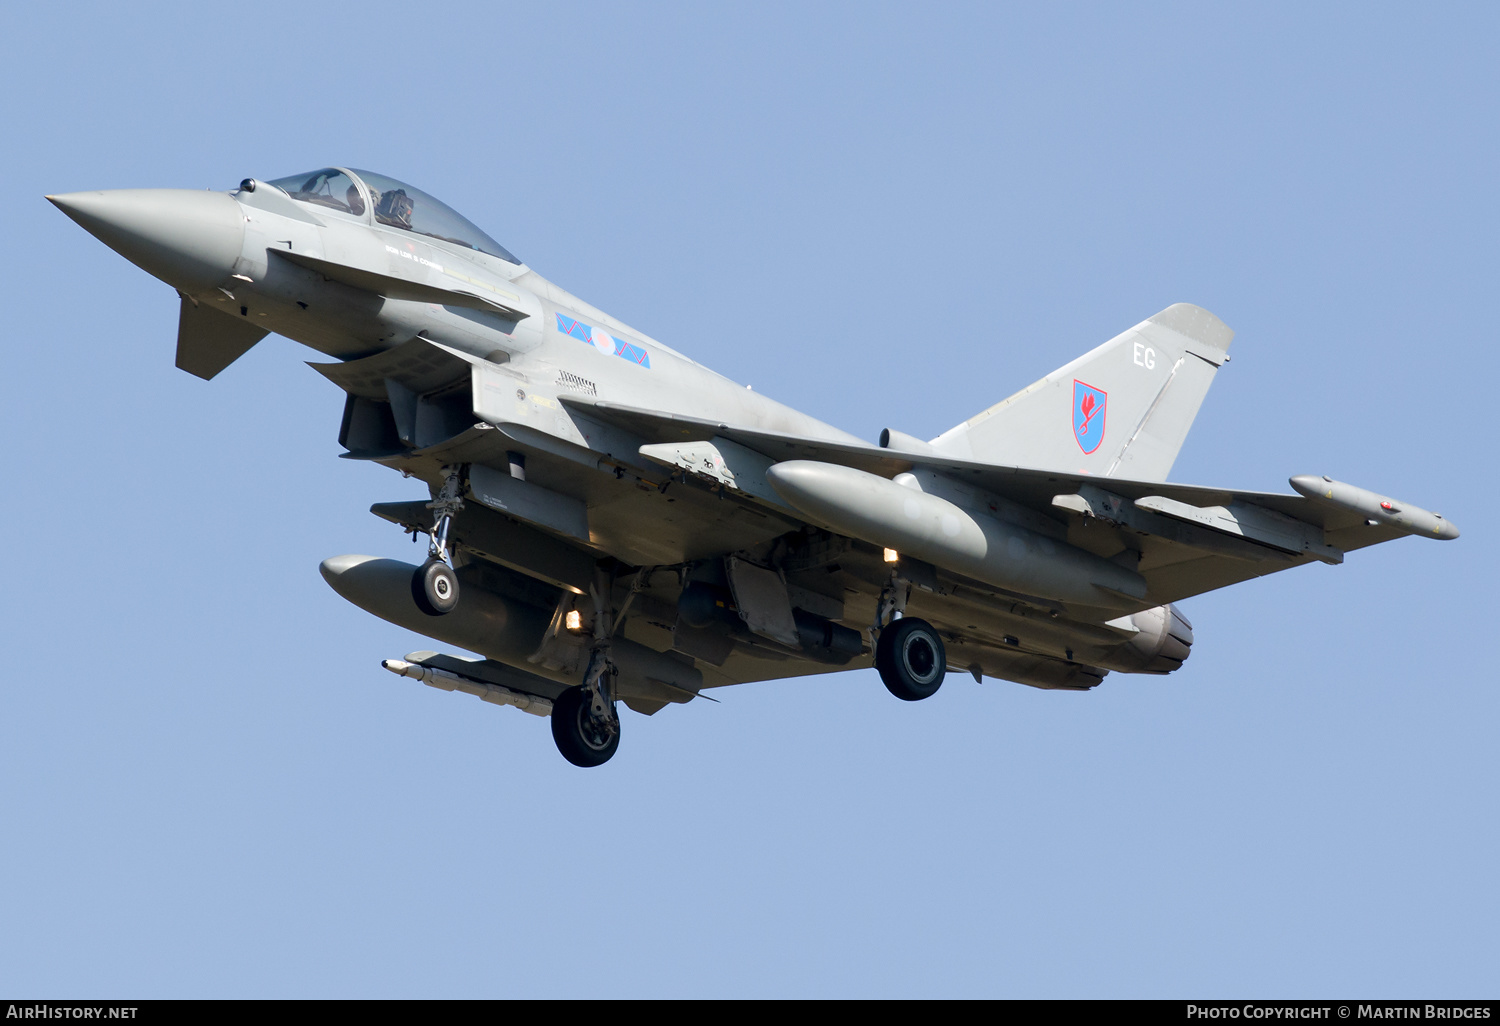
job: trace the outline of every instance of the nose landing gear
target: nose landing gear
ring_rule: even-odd
[[[436,498],[426,506],[434,511],[435,523],[430,533],[429,557],[412,576],[412,594],[417,606],[430,616],[442,616],[456,608],[459,598],[459,586],[448,544],[448,533],[453,515],[464,508],[462,497],[464,467],[460,465],[445,466],[445,481]]]
[[[433,616],[440,616],[452,611],[458,605],[459,587],[455,572],[442,558],[431,557],[417,569],[412,578],[412,593],[417,605],[426,613]]]

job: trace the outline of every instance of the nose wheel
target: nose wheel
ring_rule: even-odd
[[[941,686],[946,670],[946,653],[941,637],[931,625],[921,619],[905,617],[891,623],[881,631],[876,647],[875,664],[885,686],[896,697],[905,701],[918,701],[932,696]]]
[[[414,573],[412,580],[413,597],[419,607],[428,615],[437,616],[449,613],[458,605],[459,587],[455,571],[446,563],[439,559],[431,558]]]
[[[413,575],[411,586],[413,598],[420,609],[432,616],[443,616],[456,608],[459,598],[459,587],[448,542],[448,534],[453,515],[464,508],[462,497],[464,468],[460,465],[445,466],[445,482],[434,501],[426,505],[434,511],[435,524],[430,533],[429,558]]]

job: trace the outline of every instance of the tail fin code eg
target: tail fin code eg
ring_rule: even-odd
[[[1225,362],[1234,332],[1213,314],[1192,304],[1178,303],[1158,313],[1019,392],[932,440],[931,446],[956,457],[996,463],[1144,480],[1166,480],[1218,368]]]

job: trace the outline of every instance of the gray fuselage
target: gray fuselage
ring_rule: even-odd
[[[199,302],[342,360],[368,356],[419,336],[527,376],[525,409],[484,411],[492,415],[525,415],[541,429],[565,437],[575,434],[562,410],[545,400],[564,392],[698,418],[828,440],[859,441],[851,435],[741,386],[585,303],[526,267],[456,244],[381,224],[370,215],[327,214],[293,202],[273,186],[229,194],[243,214],[243,236],[228,293],[212,285],[192,296]],[[431,298],[405,298],[377,293],[380,284],[397,280],[431,288]],[[439,302],[449,290],[495,301],[523,317],[509,316],[504,308]],[[313,269],[321,261],[348,269],[343,282]],[[619,356],[604,349],[614,341],[630,345],[631,355]],[[585,333],[610,337],[594,345],[581,336]],[[363,272],[374,289],[355,286]]]

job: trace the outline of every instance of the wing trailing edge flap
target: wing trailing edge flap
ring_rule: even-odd
[[[1328,542],[1322,527],[1244,501],[1205,508],[1155,494],[1130,501],[1097,485],[1082,485],[1076,493],[1055,495],[1054,507],[1220,555],[1255,561],[1307,555],[1327,563],[1342,563],[1344,551]]]
[[[198,303],[184,296],[181,301],[176,352],[176,367],[206,380],[212,379],[267,335],[267,331],[246,320]]]

